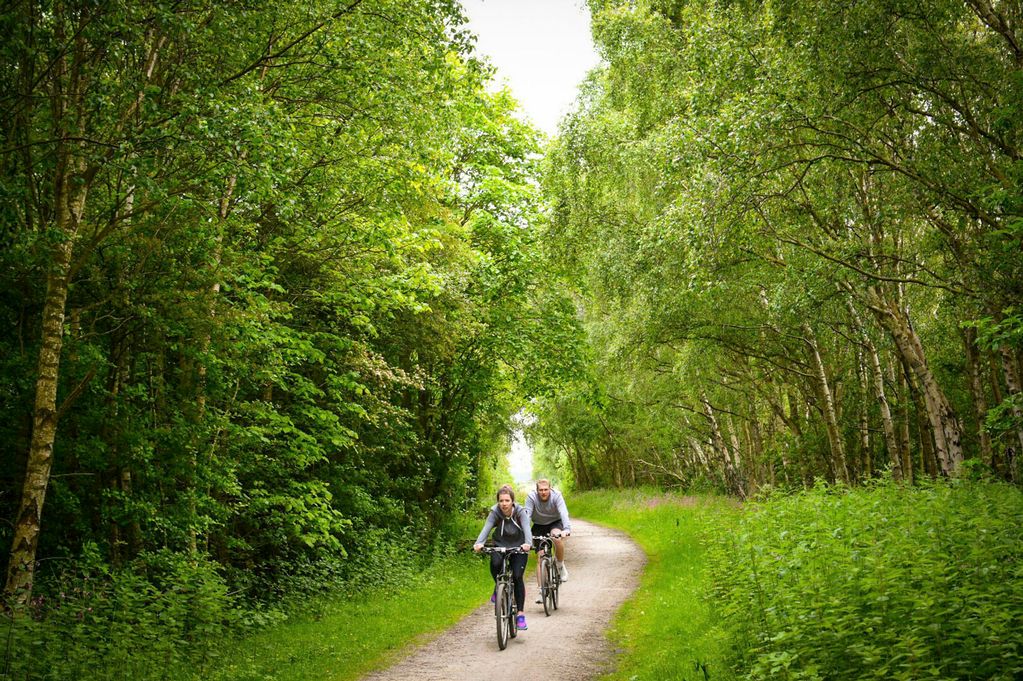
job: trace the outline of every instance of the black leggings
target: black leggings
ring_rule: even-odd
[[[524,611],[525,601],[525,586],[523,577],[528,558],[527,554],[522,553],[508,556],[511,565],[513,578],[515,599],[518,611]],[[503,555],[498,553],[492,553],[490,567],[492,576],[496,582],[497,577],[501,570]]]

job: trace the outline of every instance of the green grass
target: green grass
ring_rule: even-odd
[[[733,505],[718,499],[670,496],[656,491],[633,490],[616,492],[598,491],[573,495],[570,501],[574,515],[625,531],[641,546],[649,558],[637,594],[625,604],[613,622],[610,640],[621,652],[615,671],[603,678],[629,680],[676,680],[701,681],[732,678],[726,664],[728,642],[712,605],[703,538],[705,532],[728,532],[739,514]]]
[[[343,681],[357,678],[394,660],[411,643],[423,641],[449,627],[484,602],[491,587],[491,578],[484,562],[471,554],[467,553],[448,558],[424,571],[413,585],[389,591],[379,589],[309,605],[305,613],[246,637],[225,644],[222,658],[194,677],[218,681]]]

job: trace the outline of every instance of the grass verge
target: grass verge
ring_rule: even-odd
[[[394,590],[376,589],[311,605],[301,613],[257,633],[225,644],[222,656],[212,667],[203,671],[201,678],[215,681],[346,681],[387,665],[409,645],[444,630],[484,602],[490,590],[491,579],[485,564],[475,556],[466,553],[446,558],[420,573],[413,583]]]
[[[729,532],[739,516],[734,504],[718,499],[673,496],[650,490],[596,491],[572,495],[572,514],[627,532],[646,551],[648,562],[637,593],[619,612],[612,625],[610,640],[622,652],[615,670],[604,679],[701,681],[732,678],[725,662],[727,656],[725,632],[718,625],[710,594],[710,581],[702,538],[705,532]]]

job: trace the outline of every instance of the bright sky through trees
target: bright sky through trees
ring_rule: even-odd
[[[522,485],[527,483],[531,480],[532,474],[532,449],[526,440],[521,430],[516,430],[513,434],[509,456],[510,471],[516,484]]]
[[[529,119],[549,135],[555,134],[559,119],[568,111],[575,98],[577,85],[599,61],[591,40],[589,12],[581,0],[461,0],[469,20],[469,27],[478,37],[477,50],[487,56],[498,70],[498,82],[507,81]]]
[[[527,117],[548,135],[555,134],[559,120],[570,108],[576,96],[577,87],[588,71],[599,63],[591,38],[589,13],[582,0],[461,0],[469,21],[469,27],[478,37],[477,48],[498,70],[497,81],[509,85]],[[516,484],[528,483],[532,474],[532,452],[521,431],[515,431],[509,455],[511,472]]]

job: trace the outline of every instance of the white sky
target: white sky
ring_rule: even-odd
[[[548,135],[555,135],[559,119],[569,111],[575,99],[577,86],[588,71],[599,63],[590,35],[590,15],[582,0],[460,0],[469,19],[468,27],[478,36],[477,51],[487,56],[498,71],[497,80],[507,82],[528,118]]]
[[[512,417],[512,421],[515,425],[512,435],[511,447],[507,455],[511,474],[515,483],[521,487],[532,481],[533,471],[533,452],[524,435],[522,428],[533,424],[537,417],[525,410],[521,410]]]
[[[516,485],[522,486],[531,481],[533,470],[532,458],[533,452],[520,429],[513,432],[511,447],[508,456],[510,472]]]

